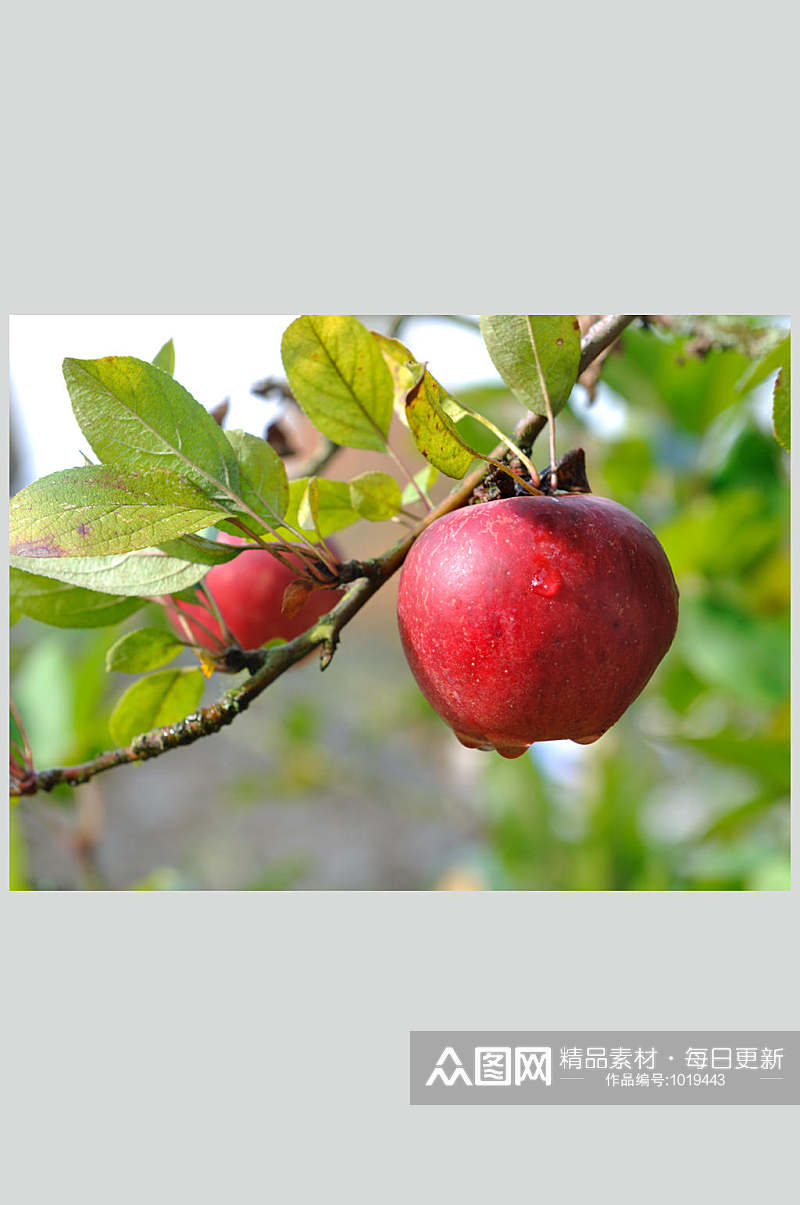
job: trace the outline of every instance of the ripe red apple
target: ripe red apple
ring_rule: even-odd
[[[331,609],[341,595],[339,590],[321,589],[313,591],[299,610],[293,615],[283,614],[281,608],[284,592],[289,583],[298,578],[300,571],[287,568],[267,551],[249,550],[241,553],[231,561],[213,566],[204,578],[204,584],[210,590],[226,623],[243,649],[255,649],[270,640],[279,637],[288,641],[305,631],[322,615]],[[215,650],[224,643],[218,623],[204,606],[180,601],[174,605],[187,618],[195,640],[203,647]],[[246,543],[245,539],[220,532],[218,541],[232,545]],[[185,635],[175,616],[170,613],[170,620],[178,635]],[[337,557],[338,552],[329,539],[327,545]],[[201,622],[208,631],[192,620]]]
[[[438,518],[414,543],[405,562],[399,587],[398,616],[400,634],[409,665],[425,697],[467,747],[496,750],[506,757],[520,756],[533,742],[568,738],[580,743],[592,743],[616,722],[642,690],[672,642],[677,625],[678,591],[667,557],[652,531],[632,512],[612,501],[587,494],[518,497],[475,505]]]

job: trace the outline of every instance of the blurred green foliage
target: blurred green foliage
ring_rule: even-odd
[[[477,835],[463,854],[443,853],[438,867],[426,870],[417,885],[552,890],[784,890],[789,888],[789,460],[771,431],[772,377],[747,391],[754,361],[734,348],[693,351],[689,339],[634,327],[607,359],[593,405],[579,386],[558,421],[559,452],[582,445],[593,492],[618,499],[652,526],[667,551],[681,591],[680,620],[674,645],[638,701],[602,740],[587,748],[557,741],[515,761],[461,749],[407,677],[386,678],[398,661],[396,630],[387,618],[383,649],[360,645],[357,620],[336,659],[348,672],[333,682],[302,670],[287,676],[280,695],[260,701],[264,716],[260,749],[266,765],[234,767],[219,809],[235,825],[259,805],[311,798],[323,809],[333,793],[374,796],[375,808],[385,807],[387,789],[410,812],[424,813],[423,790],[433,806],[467,811]],[[82,761],[109,746],[108,714],[123,685],[103,671],[104,653],[122,631],[139,625],[141,618],[101,631],[58,631],[23,619],[14,630],[12,652],[13,693],[40,766]],[[282,854],[235,885],[260,891],[314,885],[313,857]],[[502,386],[479,384],[453,393],[510,431],[521,414]],[[167,866],[154,848],[150,871],[132,886],[151,891],[203,887],[196,865]],[[25,801],[12,812],[12,887],[37,886],[18,814],[35,801]],[[495,438],[469,419],[468,439],[487,452]],[[74,806],[76,794],[64,788],[49,801]],[[549,459],[542,439],[533,457],[541,467]]]
[[[731,889],[784,890],[789,888],[789,460],[770,432],[769,390],[742,395],[738,386],[752,362],[735,350],[712,350],[703,357],[687,353],[685,341],[631,328],[604,366],[603,379],[616,405],[616,434],[604,434],[587,406],[573,399],[572,418],[560,422],[560,445],[584,444],[592,490],[623,502],[653,526],[670,558],[681,591],[680,620],[675,643],[641,698],[598,745],[564,755],[542,746],[529,758],[507,764],[495,759],[489,769],[489,857],[476,871],[493,887],[564,889]],[[610,400],[601,387],[596,405]]]

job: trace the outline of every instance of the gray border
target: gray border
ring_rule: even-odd
[[[696,6],[651,26],[595,8],[591,29],[610,23],[620,63],[609,62],[595,36],[577,37],[584,14],[564,10],[485,14],[402,10],[402,64],[386,49],[398,43],[398,10],[369,10],[377,44],[365,70],[351,70],[325,37],[308,38],[309,10],[266,10],[261,31],[252,12],[198,29],[197,12],[175,22],[144,3],[126,37],[114,35],[114,95],[96,70],[108,57],[110,18],[84,21],[74,5],[49,26],[39,8],[15,9],[8,95],[21,100],[12,139],[6,312],[421,312],[569,308],[792,312],[788,240],[796,192],[782,183],[789,139],[780,115],[790,110],[780,5],[762,5],[758,14],[775,32],[759,53],[752,21],[726,31],[727,54],[747,64],[747,100],[713,79],[724,9]],[[407,1102],[408,1029],[493,1027],[780,1028],[796,1024],[798,899],[792,894],[233,895],[3,895],[11,986],[3,994],[7,1070],[16,1121],[6,1175],[19,1180],[17,1199],[131,1200],[154,1195],[199,1201],[281,1192],[283,1200],[310,1202],[333,1194],[353,1202],[511,1199],[549,1189],[551,1200],[783,1199],[797,1123],[790,1110],[659,1109],[536,1111],[429,1109],[412,1114]],[[344,157],[321,152],[327,128],[361,170],[338,187],[331,174]],[[145,53],[156,42],[165,68],[184,68],[174,93]],[[120,92],[135,77],[135,131]],[[196,108],[197,121],[187,130],[177,91]],[[542,122],[564,132],[542,148]],[[237,31],[223,65],[215,44]],[[374,94],[386,78],[393,80],[390,101]],[[561,11],[571,32],[552,27]],[[420,73],[431,87],[409,86]]]

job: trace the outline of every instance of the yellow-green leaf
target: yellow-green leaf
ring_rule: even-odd
[[[394,394],[393,399],[394,411],[404,425],[408,426],[405,410],[405,400],[408,394],[421,380],[426,370],[424,365],[417,362],[407,347],[398,340],[373,331],[372,335],[378,346],[392,377]]]
[[[10,552],[20,557],[94,557],[142,549],[209,526],[222,513],[213,501],[184,479],[166,470],[142,471],[125,471],[109,465],[92,465],[56,472],[34,482],[18,493],[10,502]]]
[[[408,394],[405,405],[408,423],[418,450],[432,465],[447,476],[456,479],[462,478],[477,455],[461,436],[455,424],[444,408],[445,395],[435,379],[427,371],[419,384]]]
[[[402,505],[402,494],[398,484],[394,478],[380,471],[366,471],[350,481],[350,498],[352,506],[362,518],[372,521],[381,521],[389,519],[398,513]]]
[[[284,334],[281,349],[283,362],[293,394],[305,412],[318,429],[336,443],[358,448],[384,451],[392,413],[393,391],[391,374],[370,332],[354,317],[347,315],[304,315],[291,324]]]
[[[352,505],[349,485],[345,482],[335,481],[324,478],[311,477],[307,483],[298,507],[298,522],[303,529],[314,530],[319,538],[324,538],[336,531],[351,525],[358,520],[359,515]]]
[[[170,338],[158,351],[152,361],[153,365],[172,376],[174,375],[175,359],[175,352],[173,340]]]

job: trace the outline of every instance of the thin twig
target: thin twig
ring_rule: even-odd
[[[255,669],[248,680],[224,694],[217,702],[199,710],[173,725],[153,730],[136,737],[130,745],[106,751],[90,761],[72,766],[32,772],[27,782],[11,782],[11,795],[32,795],[40,791],[49,791],[59,784],[74,786],[87,782],[97,774],[120,765],[148,760],[177,747],[188,745],[229,725],[275,680],[316,648],[321,648],[321,667],[325,668],[330,662],[344,627],[399,568],[416,539],[438,518],[465,505],[490,470],[490,464],[482,463],[404,537],[379,557],[356,565],[361,575],[343,598],[311,628],[288,643],[263,651],[263,663]],[[589,331],[582,342],[582,348],[591,345],[598,355],[632,318],[625,316],[608,316]],[[528,452],[547,421],[542,416],[530,414],[519,423],[515,432],[515,441]],[[501,459],[507,452],[502,442],[492,453],[493,460]],[[602,323],[606,332],[615,328],[614,335],[598,335],[597,329]]]
[[[581,354],[578,371],[578,377],[582,374],[588,366],[606,347],[610,346],[634,319],[636,315],[612,315],[603,317],[593,325],[581,341]]]

